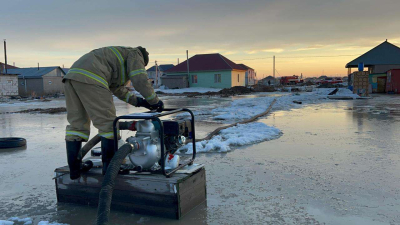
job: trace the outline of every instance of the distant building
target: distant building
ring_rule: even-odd
[[[8,70],[11,69],[18,68],[7,64],[7,75],[6,72],[5,68],[6,68],[4,63],[0,62],[0,97],[3,96],[16,96],[19,94],[18,91],[18,75],[16,74],[10,73]]]
[[[154,87],[158,87],[162,85],[162,81],[161,77],[165,74],[164,72],[169,69],[175,66],[172,64],[164,64],[162,65],[158,65],[156,68],[156,65],[153,66],[147,70],[147,73],[150,80],[150,82],[152,82]]]
[[[63,72],[66,74],[69,72],[70,68],[62,68]]]
[[[257,84],[267,85],[267,86],[271,85],[275,85],[279,84],[278,80],[272,76],[267,76],[269,77],[264,78],[260,80],[259,80]]]
[[[394,70],[389,70],[387,73],[386,91],[388,93],[400,94],[400,69],[392,69]]]
[[[386,39],[386,41],[377,46],[359,57],[348,63],[347,63],[345,67],[348,68],[348,74],[351,74],[351,68],[358,68],[359,63],[363,63],[365,68],[367,66],[369,74],[374,74],[385,73],[389,70],[394,69],[400,69],[400,48],[390,43]]]
[[[245,65],[246,64],[237,64],[242,67],[246,70],[245,75],[245,86],[254,85],[256,84],[256,75],[254,69]]]
[[[4,74],[0,73],[0,97],[5,96],[16,96],[19,94],[18,91],[18,75],[16,74],[9,74],[11,73]]]
[[[199,54],[189,58],[189,75],[187,69],[187,60],[166,71],[164,76],[161,78],[163,84],[169,88],[199,87],[218,88],[228,88],[236,86],[245,86],[245,77],[246,69],[235,63],[218,53],[212,54]]]
[[[19,95],[24,96],[41,96],[52,95],[58,93],[64,93],[64,87],[62,81],[62,79],[65,73],[60,67],[56,66],[56,67],[25,68],[9,69],[8,71],[9,73],[18,74],[18,87]]]
[[[1,73],[5,74],[5,64],[1,62],[0,63],[0,74],[3,74]],[[12,66],[8,64],[7,65],[7,69],[14,69],[19,67]],[[7,74],[9,73],[8,71]]]

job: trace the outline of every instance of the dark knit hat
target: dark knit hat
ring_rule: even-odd
[[[143,56],[144,60],[145,66],[147,66],[149,61],[149,55],[148,57],[149,53],[145,50],[147,49],[140,46],[136,47],[140,50]]]

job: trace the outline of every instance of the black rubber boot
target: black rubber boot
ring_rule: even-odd
[[[109,164],[110,164],[111,160],[114,155],[115,152],[114,147],[114,141],[113,139],[109,139],[102,137],[101,140],[101,146],[102,160],[103,166],[102,170],[102,174],[105,175],[106,172]]]
[[[67,158],[70,171],[70,177],[72,180],[77,179],[80,177],[81,162],[82,161],[78,160],[78,155],[81,148],[82,142],[80,141],[66,141]]]

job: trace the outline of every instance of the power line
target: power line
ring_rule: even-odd
[[[358,54],[354,54],[352,55],[325,55],[307,56],[283,56],[278,58],[317,58],[340,57],[358,56],[360,55]],[[236,59],[232,61],[237,61],[252,60],[269,59],[273,57],[274,56],[269,56],[271,57],[254,58],[246,59]]]

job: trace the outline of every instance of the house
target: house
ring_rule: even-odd
[[[386,93],[389,93],[400,94],[400,69],[392,69],[394,70],[389,70],[387,73],[386,91]]]
[[[256,84],[256,74],[253,68],[249,67],[244,64],[237,64],[242,67],[246,70],[245,77],[245,86],[254,85]]]
[[[17,96],[18,94],[18,74],[14,74],[9,72],[8,70],[11,69],[16,68],[18,67],[12,66],[7,64],[7,68],[4,63],[0,62],[0,97],[3,96]],[[7,74],[5,69],[6,67],[7,69]]]
[[[385,73],[389,70],[394,69],[400,69],[400,48],[390,43],[386,39],[386,41],[380,44],[374,48],[359,57],[348,63],[347,63],[345,67],[348,68],[348,74],[351,75],[351,68],[358,68],[359,64],[363,62],[363,66],[368,68],[368,73],[373,74]]]
[[[235,63],[218,53],[212,54],[199,54],[189,58],[189,74],[188,69],[187,60],[165,71],[165,75],[161,78],[164,85],[169,88],[199,87],[218,88],[228,88],[236,86],[245,86],[245,77],[246,69]]]
[[[62,81],[62,77],[66,74],[59,66],[55,66],[55,67],[25,68],[8,69],[8,73],[18,74],[18,87],[19,95],[24,96],[42,96],[51,95],[59,93],[64,93],[64,87]]]
[[[386,88],[386,83],[387,75],[386,73],[383,73],[379,74],[369,74],[369,93],[384,93]]]
[[[152,82],[154,87],[158,87],[162,85],[162,82],[161,77],[165,74],[164,72],[169,69],[175,66],[172,64],[164,64],[162,65],[155,65],[148,69],[147,72],[150,82]]]
[[[5,74],[6,73],[5,68],[5,64],[1,62],[0,63],[0,75],[1,73]],[[7,65],[7,71],[8,69],[12,69],[17,68],[19,67],[12,66],[8,64]],[[8,71],[7,72],[7,74],[9,74]]]
[[[62,68],[63,72],[66,74],[69,72],[70,68]]]
[[[18,91],[18,75],[16,74],[12,74],[8,73],[6,74],[0,73],[0,97],[5,96],[16,96],[19,94]]]
[[[268,76],[268,77],[262,79],[258,81],[258,84],[267,85],[267,86],[272,85],[278,85],[279,83],[277,79],[272,76]]]

